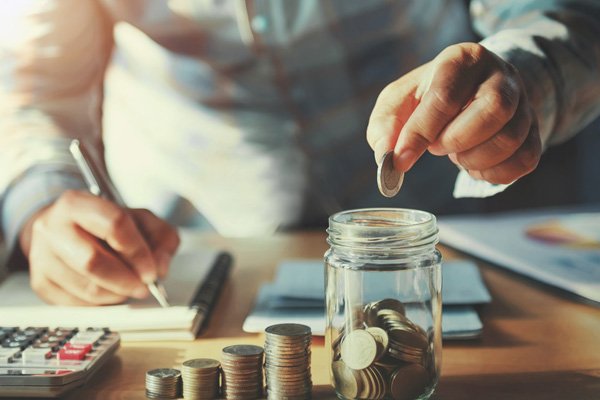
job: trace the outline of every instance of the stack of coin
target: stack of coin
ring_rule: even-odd
[[[219,376],[220,364],[218,360],[202,358],[185,361],[182,370],[183,386],[183,395],[185,399],[200,400],[209,400],[216,399],[219,394]]]
[[[363,327],[348,331],[341,329],[337,337],[332,340],[334,358],[332,366],[335,388],[339,394],[346,398],[381,399],[388,397],[397,400],[415,398],[425,393],[428,387],[433,384],[434,368],[429,337],[425,331],[407,317],[404,304],[394,299],[386,299],[368,304],[363,307]]]
[[[279,324],[271,326],[266,329],[265,355],[266,359],[265,367],[267,386],[267,398],[271,400],[291,399],[295,400],[311,399],[312,385],[310,366],[311,360],[311,331],[309,327],[301,324]]]
[[[253,345],[235,345],[226,347],[222,351],[222,394],[225,399],[240,400],[253,400],[262,397],[263,387],[263,356],[264,352],[262,347]]]
[[[181,391],[181,375],[180,370],[168,368],[160,368],[158,369],[154,369],[147,372],[145,381],[146,387],[146,397],[153,399],[176,399],[180,397]]]

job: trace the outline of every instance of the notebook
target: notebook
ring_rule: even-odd
[[[440,241],[447,245],[523,275],[570,292],[582,297],[600,303],[600,204],[575,209],[541,210],[504,213],[482,216],[456,216],[440,218],[438,222],[440,231]]]
[[[323,335],[325,331],[324,304],[324,265],[322,260],[304,259],[306,260],[286,260],[279,265],[273,282],[265,284],[260,288],[254,308],[244,321],[243,329],[247,332],[261,332],[269,325],[279,323],[302,323],[311,327],[313,334]],[[466,339],[480,336],[483,326],[473,305],[490,303],[491,297],[475,263],[465,260],[444,262],[442,269],[442,291],[443,307],[442,330],[444,339]],[[393,293],[382,293],[380,288],[386,285],[374,285],[373,294],[365,293],[368,302],[388,297],[394,297]]]
[[[164,284],[168,294],[171,307],[161,308],[152,297],[142,300],[131,300],[125,304],[120,305],[96,307],[77,307],[51,306],[42,302],[30,288],[28,272],[18,272],[10,274],[0,285],[0,297],[2,301],[0,308],[0,320],[4,326],[55,326],[90,327],[95,326],[108,327],[120,333],[123,340],[137,341],[156,340],[194,340],[207,318],[232,265],[232,258],[229,254],[212,250],[182,250],[174,257],[169,274]]]

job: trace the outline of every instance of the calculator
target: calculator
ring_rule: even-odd
[[[13,327],[0,327],[0,397],[58,397],[75,388],[83,385],[119,348],[120,340],[119,334],[106,328],[89,328],[85,329],[67,328],[29,327],[25,328]]]

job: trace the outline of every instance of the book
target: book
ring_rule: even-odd
[[[502,213],[482,216],[451,216],[438,219],[440,241],[449,246],[520,274],[596,302],[600,302],[600,204],[577,208],[527,211]]]
[[[152,296],[143,300],[130,299],[126,304],[106,306],[88,307],[51,306],[44,303],[30,288],[28,273],[23,271],[10,274],[0,285],[0,297],[2,301],[0,308],[0,320],[3,326],[67,326],[85,328],[95,326],[107,327],[120,333],[123,340],[137,341],[158,340],[194,340],[208,317],[231,267],[232,259],[231,254],[210,250],[180,250],[173,259],[169,274],[164,283],[171,306],[167,308],[160,307]]]

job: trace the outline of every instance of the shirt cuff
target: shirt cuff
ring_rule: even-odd
[[[0,221],[7,251],[10,256],[18,249],[18,238],[23,226],[34,213],[53,202],[65,191],[71,189],[79,189],[86,190],[86,185],[82,176],[72,171],[56,169],[49,169],[41,167],[30,170],[10,187],[5,194],[1,207]]]

